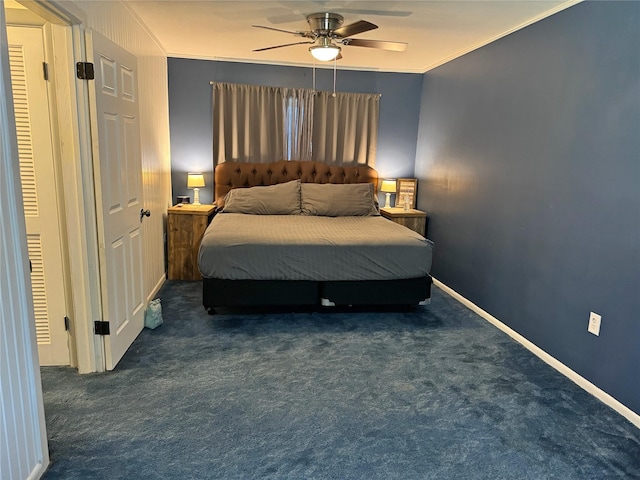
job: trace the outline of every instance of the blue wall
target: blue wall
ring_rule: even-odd
[[[417,205],[430,214],[429,233],[437,245],[432,274],[633,410],[640,414],[640,189],[640,2],[586,2],[575,6],[425,74],[415,173],[421,184]],[[602,328],[599,338],[586,332],[590,310],[602,314]]]
[[[212,203],[212,90],[210,81],[308,88],[312,87],[312,68],[276,66],[199,60],[168,58],[168,67],[173,197],[180,195],[193,195],[192,191],[186,189],[186,173],[190,171],[204,172],[207,187],[201,190],[201,202]],[[422,83],[422,75],[338,70],[336,91],[381,94],[379,133],[376,168],[382,177],[409,177],[413,176]],[[321,90],[333,90],[333,69],[316,69],[316,89]]]

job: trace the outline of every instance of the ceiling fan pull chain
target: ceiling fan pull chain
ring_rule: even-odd
[[[315,94],[316,90],[316,65],[315,60],[314,58],[313,66],[312,83],[313,91]]]
[[[337,58],[338,57],[334,58],[333,85],[333,95],[332,95],[335,99],[336,95],[336,76],[337,62]]]

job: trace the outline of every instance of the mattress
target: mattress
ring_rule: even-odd
[[[379,216],[351,217],[336,217],[289,215],[254,215],[226,213],[216,215],[204,234],[198,255],[199,269],[203,277],[233,280],[297,280],[330,281],[386,280],[426,277],[431,267],[433,243],[409,229]]]

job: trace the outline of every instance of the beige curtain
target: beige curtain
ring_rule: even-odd
[[[284,159],[284,98],[282,89],[273,87],[223,83],[212,83],[213,91],[213,145],[214,165],[230,161],[270,162]]]
[[[212,82],[213,92],[213,144],[214,166],[227,161],[266,162],[281,160],[315,160],[334,165],[354,165],[358,164],[375,166],[378,128],[380,94],[367,94],[316,92],[310,90]]]
[[[376,155],[379,117],[380,94],[366,94],[317,92],[314,104],[312,155],[312,159],[330,164],[343,165],[363,164],[374,167]]]

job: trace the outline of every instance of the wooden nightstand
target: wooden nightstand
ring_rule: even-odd
[[[168,210],[167,230],[168,234],[168,279],[173,280],[198,280],[202,278],[199,272],[197,264],[198,251],[203,235],[213,216],[215,205],[202,205],[196,206],[188,204],[172,206]]]
[[[395,207],[387,208],[383,207],[379,209],[382,216],[394,222],[404,226],[426,237],[426,229],[427,217],[426,213],[416,209],[411,209],[406,212],[403,208]]]

